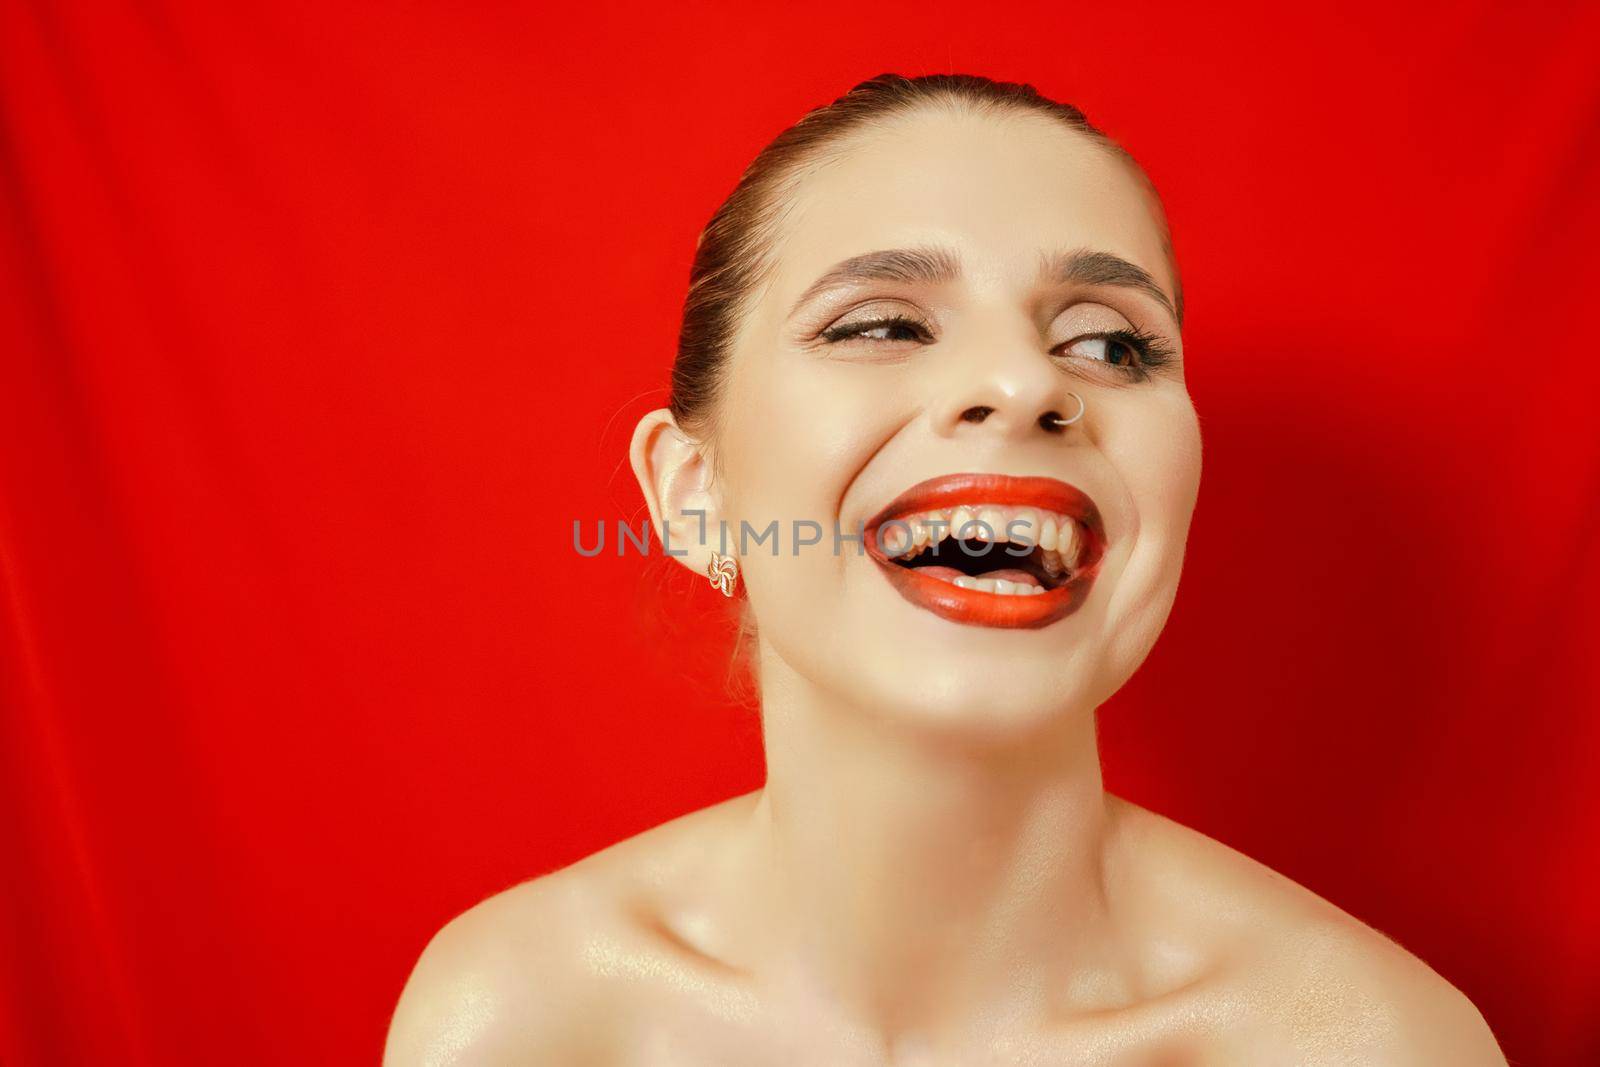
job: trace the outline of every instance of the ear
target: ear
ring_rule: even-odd
[[[712,551],[722,551],[720,501],[712,487],[712,467],[705,448],[679,428],[668,408],[649,411],[636,426],[630,446],[630,462],[650,512],[652,524],[672,558],[700,574],[706,572]]]

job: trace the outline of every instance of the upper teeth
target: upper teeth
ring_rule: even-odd
[[[1040,547],[1045,568],[1053,575],[1077,566],[1086,539],[1079,523],[1071,517],[1030,507],[988,505],[964,506],[937,509],[900,516],[879,526],[878,539],[883,550],[889,557],[910,559],[948,537]]]

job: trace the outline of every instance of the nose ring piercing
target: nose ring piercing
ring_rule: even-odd
[[[1046,416],[1046,428],[1061,429],[1078,421],[1082,418],[1086,410],[1086,403],[1082,397],[1076,393],[1069,391],[1067,395],[1071,396],[1078,402],[1078,410],[1071,418],[1063,418],[1059,413],[1053,412]]]
[[[725,556],[713,551],[707,573],[711,585],[727,597],[732,597],[734,588],[738,575],[737,561],[731,556]]]

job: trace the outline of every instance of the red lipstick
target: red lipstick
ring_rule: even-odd
[[[963,624],[1008,628],[1039,628],[1072,614],[1085,602],[1104,554],[1106,543],[1102,516],[1086,492],[1055,478],[965,473],[938,477],[913,485],[870,520],[864,530],[867,552],[904,599],[946,619]],[[884,523],[932,510],[987,505],[1033,507],[1067,516],[1080,524],[1086,538],[1077,565],[1068,581],[1041,594],[1021,596],[966,589],[893,562],[878,543],[878,530]]]

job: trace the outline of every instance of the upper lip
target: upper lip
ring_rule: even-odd
[[[873,517],[864,528],[865,541],[869,552],[879,561],[889,562],[877,543],[876,532],[885,522],[933,509],[987,504],[1037,507],[1042,510],[1063,514],[1080,522],[1088,534],[1079,570],[1090,572],[1103,553],[1106,541],[1104,526],[1099,510],[1086,492],[1062,480],[1043,476],[1020,476],[986,473],[958,473],[931,478],[909,487]]]

